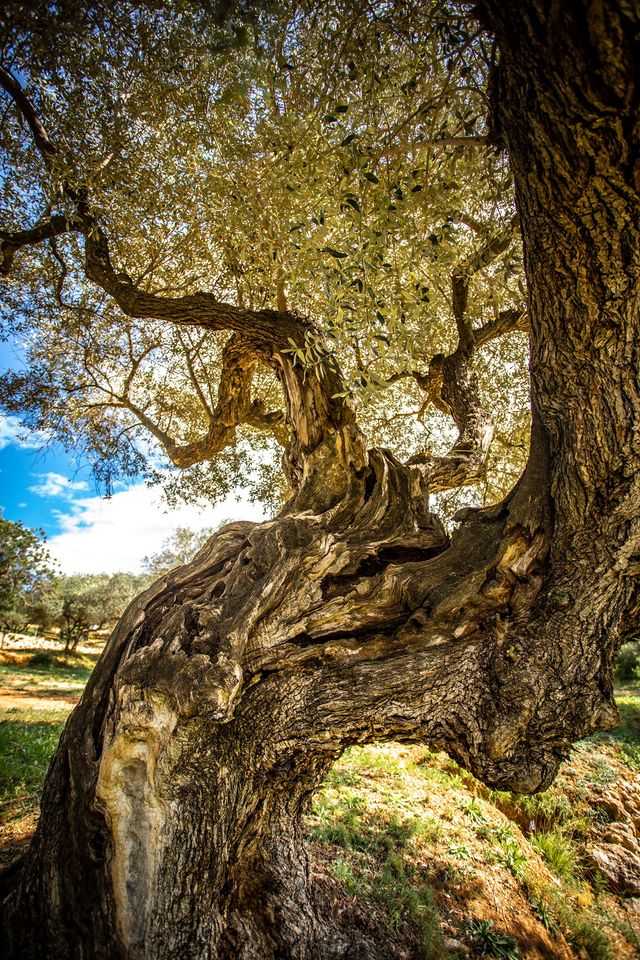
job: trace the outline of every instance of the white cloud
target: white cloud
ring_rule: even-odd
[[[34,493],[42,497],[61,497],[71,499],[76,492],[88,490],[88,486],[87,482],[83,480],[73,481],[61,474],[54,472],[39,473],[35,475],[41,478],[40,482],[28,487],[29,491]]]
[[[67,512],[57,511],[56,515],[62,532],[48,540],[48,547],[65,573],[89,573],[126,571],[141,572],[143,558],[158,551],[162,544],[179,527],[198,529],[217,525],[226,520],[261,520],[265,515],[259,506],[230,498],[214,506],[185,505],[169,510],[159,490],[151,490],[143,484],[137,484],[115,494],[109,499],[98,497],[76,499]]]
[[[39,448],[48,442],[49,438],[44,432],[31,430],[23,425],[18,417],[12,415],[0,414],[0,450],[11,444],[15,444],[21,448],[30,449],[35,449]]]

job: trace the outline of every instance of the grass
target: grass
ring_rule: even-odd
[[[25,802],[30,802],[39,796],[49,762],[57,744],[64,722],[58,718],[45,719],[23,719],[17,720],[6,719],[0,722],[0,816],[3,811],[15,813]]]
[[[48,766],[68,714],[75,700],[79,698],[93,667],[96,658],[85,656],[68,658],[35,648],[23,651],[10,662],[0,662],[0,687],[4,692],[3,702],[12,704],[4,708],[0,717],[0,823],[15,820],[37,804]]]
[[[537,833],[532,839],[532,845],[540,853],[555,875],[569,885],[575,885],[579,878],[578,855],[575,842],[558,828],[545,832]]]

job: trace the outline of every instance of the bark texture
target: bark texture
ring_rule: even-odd
[[[504,502],[491,509],[463,511],[452,539],[428,508],[429,464],[401,464],[385,451],[366,449],[348,404],[332,402],[323,378],[304,378],[274,341],[274,331],[297,323],[290,315],[264,315],[250,333],[280,371],[295,439],[291,459],[298,493],[279,517],[265,524],[230,524],[215,536],[192,563],[160,581],[132,605],[115,631],[65,732],[47,780],[38,831],[30,851],[1,884],[7,957],[257,960],[384,956],[384,945],[350,943],[314,902],[300,831],[301,812],[334,759],[349,744],[392,738],[440,746],[488,784],[525,792],[548,786],[573,739],[604,725],[615,715],[610,664],[623,635],[638,619],[640,558],[639,201],[640,166],[638,12],[622,2],[561,4],[484,0],[479,12],[498,39],[500,57],[495,81],[494,126],[513,158],[530,293],[533,429],[526,474]],[[160,316],[167,308],[123,287],[109,273],[108,250],[90,248],[87,253],[91,273],[134,316]],[[221,323],[219,305],[183,298],[175,311]],[[455,363],[462,370],[472,348],[458,279],[459,346]],[[458,392],[442,387],[443,402],[465,411],[465,376]],[[243,336],[248,324],[238,308],[223,323]],[[327,363],[330,383],[340,374]]]

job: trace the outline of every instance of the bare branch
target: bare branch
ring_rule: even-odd
[[[476,135],[478,136],[449,136],[441,137],[428,141],[424,141],[419,144],[415,144],[416,147],[423,144],[433,146],[458,146],[469,147],[486,146],[489,142],[486,136]]]
[[[213,412],[204,394],[198,377],[195,371],[191,351],[191,344],[186,342],[181,331],[178,331],[178,337],[184,352],[186,364],[190,379],[202,406],[206,413],[210,421],[213,417]]]
[[[10,95],[23,118],[25,119],[31,131],[36,147],[48,165],[56,153],[56,149],[52,143],[32,104],[14,77],[0,65],[0,86]]]

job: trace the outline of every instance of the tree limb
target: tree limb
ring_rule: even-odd
[[[483,478],[494,431],[492,419],[482,405],[478,379],[474,369],[474,356],[478,347],[512,330],[525,329],[526,315],[524,311],[508,310],[475,331],[467,311],[470,279],[508,248],[519,220],[516,215],[502,231],[488,240],[454,269],[452,276],[452,308],[458,333],[458,342],[454,352],[448,356],[438,355],[432,358],[426,375],[413,371],[414,379],[427,395],[427,400],[442,412],[452,417],[458,429],[458,436],[453,446],[444,457],[435,457],[428,453],[421,453],[408,460],[409,464],[422,466],[427,471],[430,489],[437,491],[474,483]]]
[[[327,438],[343,428],[359,433],[355,427],[355,417],[347,401],[341,374],[336,364],[328,355],[309,368],[289,356],[292,343],[304,349],[311,324],[290,313],[270,310],[250,310],[218,300],[211,293],[203,291],[179,297],[159,296],[136,285],[126,273],[118,272],[112,264],[108,236],[91,209],[86,188],[78,189],[65,179],[62,185],[63,194],[75,206],[76,218],[65,222],[67,230],[82,233],[85,241],[85,275],[112,297],[125,315],[131,318],[165,320],[178,325],[203,327],[212,330],[230,330],[245,337],[242,350],[245,360],[251,346],[251,371],[258,357],[273,368],[283,387],[287,402],[287,417],[296,441],[288,456],[291,469],[301,479],[303,472],[299,462],[312,452]],[[239,360],[233,370],[223,367],[218,406],[214,412],[223,418],[212,425],[206,438],[184,447],[163,443],[174,464],[188,465],[204,458],[205,451],[212,455],[226,445],[250,405],[248,389],[241,399],[234,386],[227,388],[223,383],[225,375],[239,376],[241,365]],[[18,83],[5,69],[1,71],[0,82],[31,129],[36,146],[48,168],[58,153],[31,103]],[[262,411],[254,408],[253,416],[256,423],[274,423],[273,414],[265,421]],[[22,246],[28,243],[27,232],[23,232]]]
[[[0,66],[0,85],[13,99],[20,113],[26,121],[31,131],[36,147],[48,165],[52,158],[56,155],[57,151],[50,139],[33,106],[19,84],[10,73]]]
[[[56,214],[39,221],[34,227],[20,231],[10,231],[0,230],[0,275],[9,276],[15,254],[22,247],[36,245],[69,232],[73,227],[69,218],[61,214]]]

